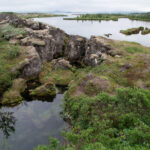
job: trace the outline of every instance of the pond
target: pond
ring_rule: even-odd
[[[36,18],[33,20],[43,22],[48,24],[59,28],[65,31],[66,33],[76,35],[80,35],[85,37],[90,38],[91,35],[102,36],[105,34],[111,33],[113,35],[109,38],[124,41],[130,41],[137,42],[145,46],[146,46],[150,47],[150,34],[145,35],[137,34],[129,36],[124,35],[120,33],[120,30],[125,30],[129,28],[138,27],[140,27],[141,26],[150,28],[150,22],[138,21],[134,21],[127,19],[119,19],[119,21],[100,21],[102,22],[96,21],[85,21],[67,20],[63,20],[63,17],[54,17],[50,18]],[[72,17],[74,16],[70,16],[68,17]]]
[[[61,132],[63,129],[67,129],[68,127],[67,123],[61,118],[60,112],[62,112],[62,107],[61,107],[63,96],[64,91],[57,90],[57,94],[55,98],[51,102],[45,101],[33,100],[35,101],[24,101],[19,105],[15,107],[1,107],[0,112],[2,116],[0,116],[0,126],[0,127],[4,126],[0,130],[0,150],[31,150],[39,144],[48,144],[49,140],[49,137],[52,136],[60,140],[60,141],[64,141],[63,136],[62,138]],[[1,121],[2,117],[4,121]]]

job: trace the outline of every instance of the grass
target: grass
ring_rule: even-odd
[[[12,82],[15,78],[19,72],[16,72],[16,74],[12,74],[10,70],[10,69],[18,64],[24,57],[22,54],[24,52],[20,51],[21,48],[17,45],[10,44],[7,40],[1,38],[0,47],[0,95],[9,87],[10,87]]]
[[[26,19],[34,18],[38,18],[51,17],[64,17],[67,15],[58,14],[54,14],[40,13],[30,13],[24,14],[25,13],[21,14],[17,14],[18,16]]]
[[[128,51],[127,52],[132,54],[137,53],[143,53],[144,52],[142,48],[136,47],[128,47],[124,49],[126,50],[124,51]]]
[[[5,38],[8,39],[9,39],[17,35],[21,35],[19,34],[24,35],[26,34],[26,31],[24,29],[20,28],[16,28],[12,25],[3,25],[5,26],[0,26],[0,31],[1,37],[3,34]]]
[[[78,16],[74,18],[64,18],[64,20],[99,20],[99,21],[103,20],[110,21],[108,20],[118,21],[118,17],[119,18],[123,16],[120,14],[113,15],[109,14],[84,14],[79,16]]]
[[[50,81],[56,84],[56,85],[60,85],[67,86],[71,81],[72,79],[73,81],[74,76],[72,71],[71,70],[67,70],[59,68],[55,70],[52,70],[51,62],[49,63],[45,63],[43,67],[43,69],[41,73],[39,75],[40,82],[43,84],[48,82]]]
[[[108,20],[118,21],[118,19],[123,18],[127,18],[131,20],[137,20],[146,21],[150,21],[150,13],[137,13],[133,14],[134,13],[130,14],[83,14],[74,18],[64,18],[64,20],[94,20],[92,21],[96,20],[100,20],[99,21],[103,20],[110,21]]]

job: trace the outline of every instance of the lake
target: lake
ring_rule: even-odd
[[[105,34],[111,33],[113,35],[109,38],[124,41],[130,41],[137,42],[143,45],[150,47],[150,34],[144,35],[138,34],[127,36],[120,33],[120,30],[125,30],[129,28],[138,27],[140,27],[141,26],[150,28],[150,22],[138,21],[134,21],[127,19],[119,19],[119,21],[100,21],[102,22],[96,21],[85,21],[67,20],[63,20],[63,17],[54,17],[50,18],[35,18],[34,20],[49,24],[50,25],[57,27],[65,31],[66,33],[76,35],[80,35],[85,37],[90,38],[91,35],[102,36]],[[69,15],[68,17],[74,17]]]
[[[3,118],[3,122],[1,120],[2,117],[0,117],[0,127],[2,123],[4,124],[3,130],[1,127],[0,130],[0,150],[33,150],[33,148],[40,144],[48,144],[49,142],[49,137],[51,136],[55,137],[61,141],[65,141],[64,140],[61,134],[62,130],[67,128],[67,124],[61,117],[60,112],[62,112],[61,101],[63,98],[63,92],[57,90],[57,94],[53,101],[47,102],[49,101],[41,101],[37,100],[31,101],[24,101],[19,105],[15,107],[1,107],[0,111],[4,116],[3,117],[7,118],[5,122]],[[8,118],[8,116],[3,112],[12,113]],[[16,123],[12,124],[13,120]],[[2,148],[5,147],[4,149]]]

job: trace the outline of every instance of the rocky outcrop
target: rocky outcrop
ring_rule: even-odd
[[[23,52],[21,52],[24,56],[16,66],[10,69],[10,73],[14,74],[19,71],[21,73],[17,76],[27,80],[32,79],[39,76],[39,75],[42,70],[43,64],[47,63],[52,61],[52,67],[53,79],[56,85],[67,85],[71,82],[73,73],[71,69],[72,69],[72,65],[83,66],[88,65],[95,66],[99,64],[103,61],[107,59],[107,55],[111,55],[110,52],[114,49],[108,43],[112,41],[105,38],[92,36],[90,39],[76,35],[70,35],[66,34],[63,30],[39,22],[35,22],[31,20],[27,20],[19,17],[15,15],[8,15],[0,15],[0,25],[7,25],[11,24],[11,34],[16,28],[14,36],[7,35],[6,37],[4,32],[3,38],[6,38],[11,44],[20,45]],[[31,92],[32,94],[36,93],[36,95],[44,94],[45,95],[52,95],[46,92],[47,87],[50,84],[44,83],[44,85],[35,89]],[[10,91],[10,95],[15,92]],[[19,93],[13,95],[20,96]],[[57,68],[61,68],[58,72]],[[23,29],[23,32],[19,32]],[[41,89],[42,93],[39,92]],[[22,98],[17,98],[20,99]]]
[[[41,71],[42,67],[42,63],[38,53],[37,52],[35,48],[36,47],[30,46],[25,47],[21,48],[26,50],[23,51],[25,51],[24,54],[25,55],[23,60],[18,63],[19,64],[14,67],[10,69],[10,71],[13,75],[14,74],[19,71],[20,73],[21,71],[21,76],[25,78],[31,78],[37,76]]]
[[[86,65],[90,65],[94,66],[98,65],[101,61],[101,60],[103,53],[108,55],[110,50],[112,49],[108,43],[109,40],[105,38],[92,36],[89,40],[83,37],[75,35],[68,35],[63,31],[59,29],[52,26],[51,26],[37,22],[20,18],[16,16],[14,17],[9,17],[9,23],[13,24],[16,28],[21,26],[25,29],[27,33],[25,37],[20,41],[21,45],[26,46],[34,46],[41,59],[41,62],[50,61],[57,58],[64,56],[72,63],[85,63]]]
[[[102,37],[98,37],[92,36],[87,42],[86,46],[86,50],[85,57],[84,56],[85,63],[86,65],[90,65],[95,66],[99,64],[101,60],[101,58],[104,58],[101,56],[104,56],[104,54],[109,54],[109,52],[112,48],[111,47],[108,43],[108,41],[109,41],[111,40]]]

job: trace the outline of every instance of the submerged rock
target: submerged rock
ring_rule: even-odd
[[[2,103],[4,105],[11,105],[21,102],[19,101],[23,101],[22,100],[21,92],[22,94],[25,90],[27,86],[26,85],[26,80],[21,78],[17,78],[19,79],[15,79],[12,84],[12,86],[9,91],[5,92],[3,96],[1,104]]]

